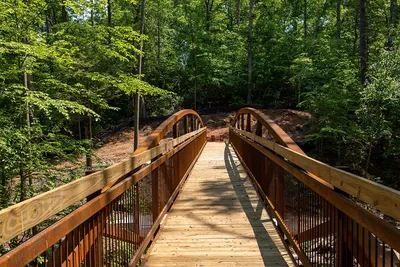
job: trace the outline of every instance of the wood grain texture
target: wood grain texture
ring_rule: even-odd
[[[157,239],[153,244],[148,255],[145,260],[144,266],[264,266],[290,266],[294,265],[271,220],[264,208],[263,202],[259,197],[250,180],[241,165],[231,147],[223,143],[208,143],[191,173],[164,224]]]
[[[0,244],[7,242],[12,238],[40,223],[68,207],[74,204],[93,193],[101,189],[125,176],[134,170],[158,156],[166,153],[176,146],[184,142],[190,138],[203,132],[205,128],[185,135],[178,140],[172,140],[139,154],[133,156],[129,159],[109,167],[104,170],[89,175],[39,195],[0,211]]]
[[[339,189],[364,202],[400,221],[400,192],[391,188],[387,187],[364,178],[344,171],[333,167],[314,159],[285,147],[275,142],[255,135],[255,134],[230,127],[230,130],[246,137],[285,158],[292,163],[313,174],[319,178]]]

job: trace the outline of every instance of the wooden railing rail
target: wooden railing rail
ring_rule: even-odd
[[[278,228],[298,256],[295,260],[297,264],[307,266],[317,265],[330,266],[400,266],[399,254],[400,250],[400,230],[391,224],[361,206],[340,192],[344,192],[376,208],[395,219],[400,220],[400,192],[335,168],[306,156],[304,152],[298,149],[292,140],[285,134],[281,135],[283,130],[252,109],[243,109],[238,114],[234,123],[229,132],[230,140],[242,163],[249,174],[253,179],[271,212],[278,223]],[[262,126],[266,128],[267,134],[264,138]]]

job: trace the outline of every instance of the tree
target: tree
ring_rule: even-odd
[[[360,66],[360,76],[361,82],[363,85],[366,83],[367,61],[368,63],[367,41],[367,19],[366,14],[367,4],[367,0],[360,0],[359,3],[359,12],[360,20],[359,18],[360,23],[359,28],[360,26],[360,42],[359,46]]]
[[[252,79],[253,75],[253,14],[254,2],[253,0],[249,0],[249,14],[248,35],[248,84],[247,103],[251,105],[252,99],[252,91],[253,83]]]
[[[135,93],[134,98],[134,110],[135,108],[134,117],[134,150],[138,149],[139,139],[139,123],[140,101],[140,90],[139,90]],[[138,58],[138,64],[137,66],[138,76],[140,80],[142,77],[142,71],[143,57],[142,53],[143,49],[143,40],[141,40],[139,49],[140,51]],[[142,0],[141,5],[141,15],[140,34],[142,35],[144,34],[145,20],[145,10],[146,0]]]

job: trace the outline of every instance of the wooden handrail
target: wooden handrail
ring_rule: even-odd
[[[247,107],[248,108],[243,108],[239,110],[236,114],[234,119],[234,123],[237,122],[240,115],[249,114],[253,116],[264,126],[277,142],[301,154],[305,154],[301,148],[289,137],[283,129],[272,120],[268,116],[256,109]]]
[[[164,139],[168,132],[172,130],[174,125],[183,118],[189,116],[194,116],[198,120],[200,124],[200,128],[204,127],[202,120],[198,113],[196,111],[189,109],[185,109],[187,110],[182,110],[172,115],[153,131],[151,135],[149,135],[146,139],[138,148],[134,153],[135,155],[147,150],[159,144],[160,140]]]
[[[298,152],[292,150],[268,139],[263,138],[252,133],[231,127],[231,130],[246,137],[251,140],[274,152],[299,167],[313,174],[343,191],[383,212],[392,217],[400,221],[400,192],[396,190],[342,170],[335,168]]]
[[[3,244],[19,234],[35,226],[66,208],[76,203],[86,197],[125,176],[129,175],[132,171],[155,158],[170,151],[173,147],[183,143],[189,139],[205,131],[205,127],[201,129],[191,132],[176,139],[172,140],[143,152],[134,155],[129,159],[109,167],[102,171],[91,174],[79,179],[29,199],[0,211],[0,244]]]

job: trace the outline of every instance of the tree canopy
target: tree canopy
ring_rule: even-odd
[[[399,14],[397,0],[149,0],[103,0],[2,0],[0,4],[0,168],[2,200],[0,206],[4,207],[32,196],[36,192],[32,188],[34,179],[42,179],[48,182],[50,165],[57,161],[68,159],[80,153],[86,153],[89,167],[93,138],[102,128],[121,118],[131,117],[134,111],[133,97],[136,93],[142,97],[141,104],[147,115],[166,115],[180,108],[254,104],[272,108],[299,108],[311,113],[309,142],[314,148],[315,156],[325,159],[376,180],[383,176],[387,185],[398,186],[398,176],[390,166],[399,165],[400,145],[400,63],[398,18]],[[15,177],[19,177],[18,189],[9,197],[8,191]],[[388,167],[377,167],[378,162]]]

